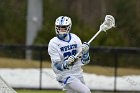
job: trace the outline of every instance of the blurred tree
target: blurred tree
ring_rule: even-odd
[[[121,43],[125,45],[123,46],[133,46],[135,47],[138,46],[136,47],[140,46],[140,40],[139,42],[140,36],[140,31],[139,33],[140,28],[139,23],[140,25],[140,16],[138,16],[137,9],[137,2],[135,2],[139,0],[116,0],[116,11],[117,27],[118,27],[120,32],[118,33],[121,33],[121,37],[120,37],[122,41]]]
[[[35,44],[47,44],[52,37],[55,36],[54,25],[55,20],[58,16],[65,15],[70,16],[72,19],[73,24],[71,32],[76,33],[82,40],[83,41],[87,41],[96,33],[106,14],[110,14],[114,16],[116,19],[116,29],[110,29],[112,30],[116,30],[108,32],[105,36],[105,33],[100,34],[96,40],[91,44],[94,45],[99,46],[103,45],[108,46],[132,46],[139,47],[140,45],[140,31],[139,33],[140,27],[139,28],[140,20],[140,1],[138,0],[113,0],[115,1],[109,0],[58,0],[60,1],[52,0],[44,0],[44,14],[43,27],[42,31],[40,31],[37,38],[36,39]],[[0,42],[3,43],[18,43],[23,44],[25,43],[26,19],[26,14],[27,0],[24,0],[19,2],[19,0],[1,0],[0,7],[0,35],[1,33]]]
[[[22,1],[16,0],[1,0],[0,3],[0,25],[1,23],[0,28],[0,36],[1,34],[0,41],[2,43],[10,44],[14,43],[18,43],[23,44],[25,41],[25,28],[26,30],[25,23],[26,13],[25,8],[26,10],[25,6],[26,8],[26,0]]]

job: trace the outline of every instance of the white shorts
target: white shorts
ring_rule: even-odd
[[[89,88],[86,86],[84,81],[83,76],[69,76],[67,77],[66,77],[62,80],[64,81],[57,81],[63,86],[63,90],[67,91],[65,92],[68,93],[91,93]]]

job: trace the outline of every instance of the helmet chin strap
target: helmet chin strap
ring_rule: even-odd
[[[61,40],[65,41],[69,41],[70,38],[69,33],[68,34],[64,34],[60,35],[62,34],[57,34],[57,37]]]
[[[65,41],[69,41],[70,37],[69,34],[69,32],[65,38],[64,37]]]

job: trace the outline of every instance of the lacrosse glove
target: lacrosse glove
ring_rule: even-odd
[[[87,54],[85,53],[89,52],[89,44],[86,42],[85,41],[82,45],[82,54]]]
[[[72,66],[73,66],[76,60],[75,56],[74,55],[70,56],[66,61],[64,61],[63,65],[64,69],[68,69]]]

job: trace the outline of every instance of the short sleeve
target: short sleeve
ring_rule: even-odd
[[[61,61],[61,59],[59,53],[57,49],[57,45],[50,41],[49,45],[48,46],[48,52],[51,58],[51,60],[52,62]]]

